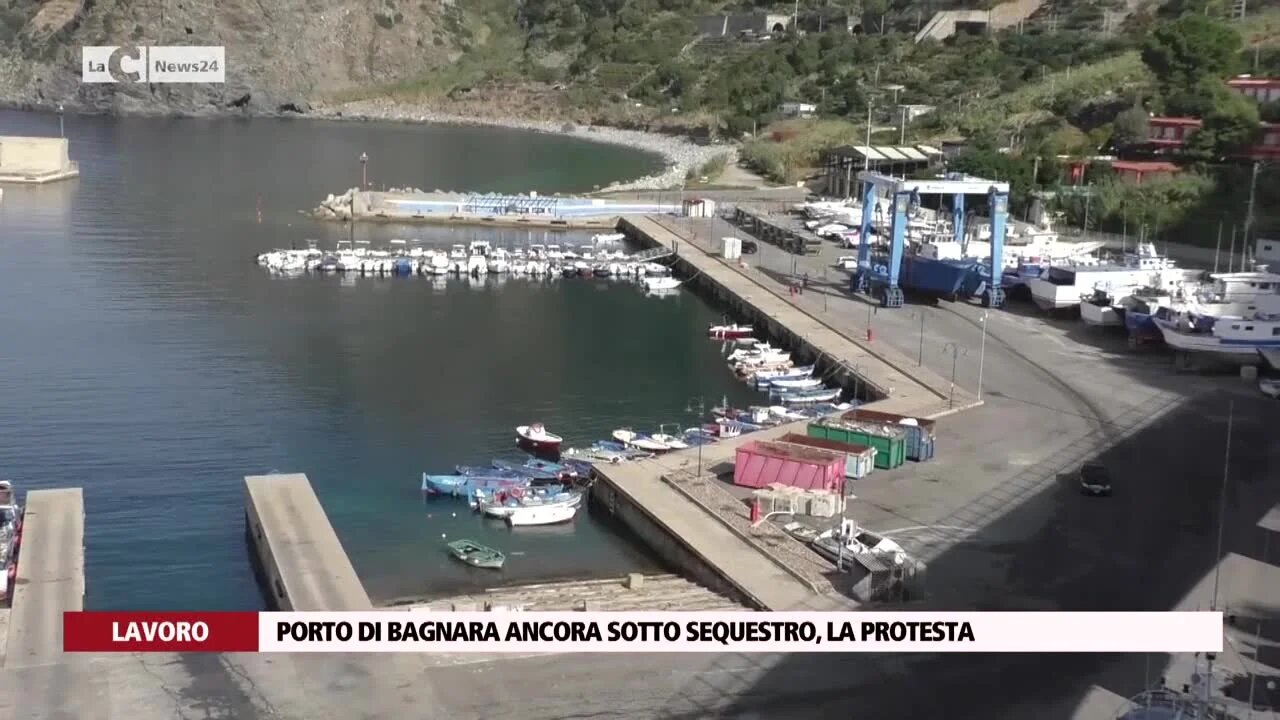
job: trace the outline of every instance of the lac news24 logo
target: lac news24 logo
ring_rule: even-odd
[[[87,46],[82,48],[82,83],[225,83],[225,46]]]

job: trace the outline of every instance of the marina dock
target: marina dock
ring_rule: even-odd
[[[485,194],[477,193],[428,192],[412,189],[395,189],[384,191],[350,189],[341,195],[328,197],[310,213],[315,218],[325,220],[347,220],[353,218],[359,222],[420,223],[534,228],[545,229],[613,231],[620,217],[658,213],[675,213],[679,205],[657,202],[632,202],[590,197]]]
[[[6,136],[0,136],[0,184],[42,184],[79,177],[79,166],[69,158],[69,145],[66,138]]]
[[[269,606],[284,611],[339,611],[372,609],[372,604],[319,502],[306,475],[302,474],[246,476],[246,533],[258,566],[264,592],[270,594]]]
[[[914,367],[914,362],[887,344],[861,341],[832,321],[816,316],[790,300],[787,286],[763,273],[715,256],[706,239],[679,227],[679,219],[660,217],[624,218],[620,224],[622,231],[645,245],[670,248],[691,277],[690,284],[703,287],[719,301],[745,317],[749,323],[767,326],[768,334],[793,350],[798,361],[816,361],[821,375],[831,374],[851,388],[855,377],[878,401],[873,409],[897,414],[933,418],[980,404],[972,394],[956,387],[953,401],[951,383],[929,369]]]
[[[63,654],[63,612],[84,610],[85,585],[83,492],[78,488],[28,491],[26,498],[21,552],[11,609],[0,611],[0,717],[29,717],[104,718],[111,716],[103,703],[107,680],[94,672],[87,657]]]

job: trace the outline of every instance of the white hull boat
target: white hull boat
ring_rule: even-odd
[[[671,450],[670,446],[653,438],[631,430],[624,428],[613,431],[612,437],[626,446],[652,452],[665,452]]]
[[[644,282],[646,289],[652,291],[673,290],[679,288],[682,282],[674,278],[668,277],[649,277]]]
[[[1271,357],[1280,353],[1280,314],[1267,314],[1259,313],[1250,317],[1205,317],[1198,320],[1192,315],[1180,312],[1171,319],[1158,317],[1154,320],[1168,346],[1176,351],[1208,355],[1218,359],[1255,365],[1263,356]]]
[[[578,507],[565,504],[550,504],[548,505],[534,505],[517,508],[504,518],[508,525],[513,527],[522,526],[533,526],[557,524],[571,521],[578,511]]]
[[[686,449],[690,446],[678,437],[663,433],[654,433],[650,437],[655,441],[664,445],[668,448],[673,450]]]
[[[808,390],[814,389],[823,385],[823,381],[819,378],[810,378],[788,379],[777,379],[770,381],[770,385],[773,390],[786,392]]]
[[[534,507],[550,507],[558,505],[562,505],[575,508],[580,507],[582,499],[582,492],[567,492],[545,497],[537,496],[523,499],[513,504],[507,504],[487,502],[481,502],[478,507],[485,516],[501,519],[505,519],[519,510]]]

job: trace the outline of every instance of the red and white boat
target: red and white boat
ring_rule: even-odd
[[[558,450],[563,442],[563,438],[547,431],[541,423],[534,423],[529,425],[519,426],[516,429],[519,444],[539,451],[553,451]]]
[[[752,337],[754,330],[751,326],[733,324],[731,325],[713,325],[709,327],[708,332],[709,337],[715,339],[733,339],[748,338]]]

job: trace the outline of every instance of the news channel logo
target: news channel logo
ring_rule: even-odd
[[[82,83],[225,83],[225,46],[84,46],[82,50]]]

